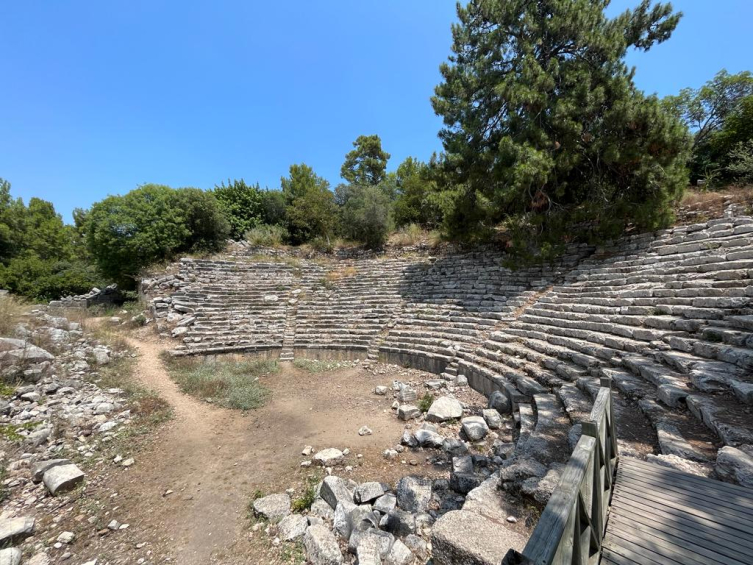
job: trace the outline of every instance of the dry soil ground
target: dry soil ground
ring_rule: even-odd
[[[391,409],[393,397],[374,395],[375,385],[390,385],[393,378],[407,380],[419,378],[418,372],[384,367],[378,375],[355,366],[316,375],[284,363],[278,373],[265,377],[264,384],[273,392],[265,407],[248,413],[220,408],[183,394],[168,375],[159,354],[170,346],[150,334],[131,334],[126,340],[138,354],[135,376],[142,386],[157,392],[173,407],[174,418],[154,435],[146,446],[137,451],[133,467],[116,471],[94,497],[111,501],[110,517],[129,525],[128,529],[106,535],[89,549],[110,563],[137,563],[139,558],[151,563],[176,562],[182,565],[274,563],[286,557],[271,547],[263,532],[251,532],[247,506],[256,490],[266,494],[293,488],[301,494],[308,476],[324,473],[321,469],[300,468],[303,446],[348,448],[352,451],[346,463],[355,467],[351,473],[337,470],[358,481],[373,480],[392,482],[411,472],[447,476],[447,468],[437,468],[413,454],[417,468],[383,459],[382,452],[398,443],[403,427]],[[374,435],[360,437],[357,432],[363,424],[370,427]]]

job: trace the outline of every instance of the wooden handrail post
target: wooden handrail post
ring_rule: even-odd
[[[598,562],[613,485],[613,476],[617,459],[617,449],[614,410],[611,391],[612,379],[606,376],[600,379],[601,386],[589,418],[581,423],[581,436],[562,475],[560,483],[552,494],[536,528],[522,553],[510,549],[501,565],[545,565],[578,563],[592,565]]]

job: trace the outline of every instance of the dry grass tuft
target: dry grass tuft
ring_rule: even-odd
[[[691,188],[686,191],[677,207],[677,213],[678,223],[702,222],[714,218],[722,217],[726,205],[736,204],[742,207],[745,213],[751,213],[753,209],[753,186],[732,186],[719,191],[703,190]]]
[[[357,269],[353,266],[348,266],[335,270],[327,272],[325,276],[325,279],[330,282],[335,282],[347,278],[353,277],[357,275]]]
[[[29,306],[22,300],[7,293],[7,295],[0,296],[0,336],[6,336],[11,337],[16,327],[27,313]]]
[[[407,247],[420,245],[424,245],[434,249],[442,242],[442,238],[440,232],[435,230],[429,231],[416,224],[410,224],[399,229],[390,236],[388,241],[389,245],[396,247]]]

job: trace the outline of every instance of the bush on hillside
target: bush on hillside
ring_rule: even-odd
[[[173,189],[167,186],[150,184],[142,186],[122,196],[111,196],[93,205],[86,218],[86,239],[88,248],[101,271],[125,289],[134,288],[140,270],[153,263],[173,259],[178,253],[196,251],[217,251],[224,246],[229,228],[213,195],[197,189]]]
[[[245,240],[253,246],[272,247],[276,247],[282,245],[288,237],[288,232],[284,227],[277,225],[261,225],[246,232],[245,236]]]
[[[230,237],[236,240],[241,239],[246,232],[260,224],[263,220],[263,193],[258,185],[248,185],[242,180],[228,180],[227,186],[223,183],[216,186],[212,191],[220,206],[230,226]]]
[[[262,218],[263,224],[285,226],[287,219],[285,195],[279,190],[266,190],[261,193]]]
[[[341,230],[347,238],[364,243],[371,248],[379,248],[383,246],[391,230],[390,202],[388,197],[379,186],[353,186],[349,197],[342,210]]]
[[[13,199],[10,194],[10,183],[0,179],[0,287],[33,300],[50,300],[65,295],[87,293],[92,287],[106,283],[90,262],[78,227],[66,225],[51,203],[37,198],[31,198],[27,207],[20,199]]]
[[[333,193],[329,189],[329,182],[316,175],[311,167],[304,164],[290,166],[290,176],[281,178],[282,192],[286,203],[287,225],[292,244],[305,243],[317,237],[329,239],[334,235],[337,225],[337,216]]]

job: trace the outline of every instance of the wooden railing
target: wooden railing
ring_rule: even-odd
[[[590,565],[598,563],[604,533],[618,455],[610,379],[602,379],[600,389],[588,420],[582,423],[582,434],[562,475],[561,481],[551,496],[532,535],[522,553],[510,549],[501,565]]]

